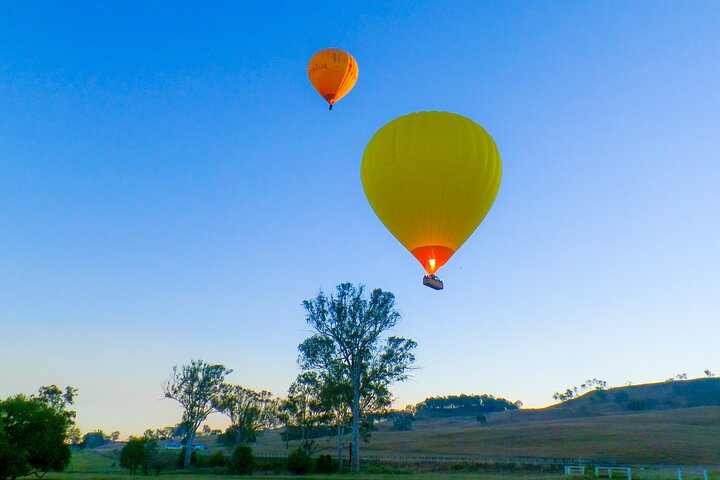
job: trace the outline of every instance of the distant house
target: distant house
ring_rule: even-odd
[[[165,444],[163,448],[169,450],[180,450],[184,448],[184,446],[181,442],[177,442],[173,441],[174,442],[169,442]],[[196,451],[206,451],[207,449],[204,444],[195,444],[192,448]]]

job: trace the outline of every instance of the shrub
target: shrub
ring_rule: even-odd
[[[228,465],[228,459],[222,451],[217,451],[208,459],[209,466],[214,467],[223,467]]]
[[[185,455],[186,447],[183,447],[178,456],[176,460],[176,467],[181,468],[183,468],[184,464]],[[190,464],[192,466],[197,465],[197,452],[192,450]]]
[[[254,464],[254,459],[252,453],[251,447],[243,445],[236,447],[230,460],[229,465],[231,473],[239,474],[243,475],[252,473]]]
[[[120,466],[127,468],[132,476],[139,468],[146,476],[152,466],[152,460],[157,454],[157,445],[155,440],[146,438],[131,438],[122,449],[120,453]]]
[[[150,470],[154,471],[156,475],[159,475],[162,470],[168,470],[173,468],[176,464],[176,459],[174,455],[169,453],[161,453],[157,452],[150,460],[149,469]]]
[[[321,455],[316,459],[315,464],[315,470],[317,473],[321,473],[325,474],[334,473],[338,470],[336,462],[335,463],[330,455]]]
[[[287,463],[286,459],[280,458],[254,458],[254,472],[262,472],[266,474],[272,474],[279,475],[287,473]]]
[[[300,475],[305,474],[309,471],[310,462],[307,453],[302,449],[299,448],[292,451],[288,457],[287,464],[287,468],[291,473]]]

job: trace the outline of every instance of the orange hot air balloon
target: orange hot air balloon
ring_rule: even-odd
[[[361,167],[361,180],[368,201],[379,218],[390,231],[417,259],[428,273],[423,283],[435,289],[443,288],[442,283],[434,274],[442,267],[475,230],[490,210],[500,187],[502,164],[494,141],[482,127],[470,119],[456,114],[435,111],[415,113],[397,118],[376,132],[364,151]]]
[[[329,104],[329,109],[332,110],[334,104],[349,92],[356,83],[358,75],[358,66],[354,58],[347,52],[340,49],[331,48],[317,51],[310,60],[308,67],[308,77],[313,86],[317,91]]]

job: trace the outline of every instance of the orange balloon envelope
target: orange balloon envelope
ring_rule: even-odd
[[[349,92],[356,83],[358,75],[358,66],[354,58],[347,52],[340,49],[331,48],[315,52],[308,65],[308,78],[317,92],[329,103],[331,111],[334,104]]]

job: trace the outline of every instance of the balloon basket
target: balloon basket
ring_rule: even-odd
[[[437,276],[433,275],[425,275],[423,278],[423,285],[427,286],[435,290],[442,290],[444,287],[443,283]]]

